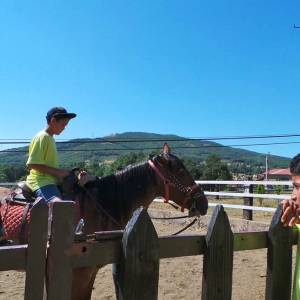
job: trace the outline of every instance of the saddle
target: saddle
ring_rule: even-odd
[[[30,218],[30,210],[34,204],[37,200],[34,194],[24,181],[17,184],[18,188],[8,196],[2,199],[0,209],[0,214],[2,222],[2,226],[4,230],[4,235],[6,239],[11,239],[17,241],[22,244],[26,242],[28,234],[28,226]]]
[[[27,185],[26,182],[19,182],[15,191],[14,191],[8,196],[1,200],[0,213],[0,223],[2,219],[2,226],[4,230],[4,237],[7,239],[11,239],[17,241],[22,244],[22,243],[26,243],[28,236],[28,226],[30,218],[30,211],[33,205],[41,199],[36,197],[35,195]],[[80,188],[78,184],[78,179],[75,173],[77,171],[77,167],[71,170],[71,171],[69,176],[65,177],[60,187],[64,199],[75,199],[77,194],[80,192]],[[83,209],[81,205],[77,205],[78,212],[77,213],[79,219],[81,217]]]
[[[36,199],[34,192],[32,191],[26,183],[27,182],[22,181],[17,183],[17,190],[12,195],[12,201],[14,201],[24,203],[33,203]]]

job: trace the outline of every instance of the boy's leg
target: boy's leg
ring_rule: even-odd
[[[52,184],[54,185],[49,185],[42,187],[34,192],[37,197],[42,197],[47,203],[54,199],[54,198],[58,198],[62,200],[62,195],[57,185]]]
[[[62,200],[62,195],[59,189],[56,185],[47,185],[35,191],[36,198],[37,197],[42,197],[47,203],[49,207],[48,226],[48,237],[50,237],[51,233],[52,213],[52,206],[51,204],[52,200]]]
[[[12,242],[7,240],[7,239],[5,230],[3,224],[1,216],[0,217],[0,246],[3,246],[8,244]]]

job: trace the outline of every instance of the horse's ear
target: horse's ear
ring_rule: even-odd
[[[163,154],[170,154],[171,151],[169,145],[166,143],[164,143],[163,148]]]

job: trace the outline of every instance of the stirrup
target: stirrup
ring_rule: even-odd
[[[84,226],[84,219],[81,218],[78,223],[75,230],[75,234],[82,234],[82,230]]]

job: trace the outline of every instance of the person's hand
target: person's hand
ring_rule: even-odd
[[[83,170],[81,171],[80,171],[78,175],[78,178],[80,181],[81,177],[82,177],[88,174],[87,173],[87,172]]]
[[[96,180],[96,176],[88,174],[86,171],[81,171],[78,176],[78,180],[79,180],[78,184],[82,187],[89,182],[92,181]]]
[[[284,200],[281,202],[283,205],[283,213],[281,218],[281,222],[282,222],[284,226],[288,226],[291,227],[298,223],[299,223],[300,209],[299,205],[293,200],[289,199],[291,200]]]

